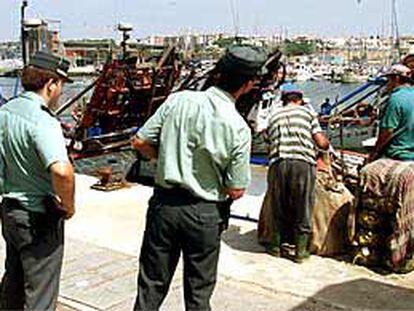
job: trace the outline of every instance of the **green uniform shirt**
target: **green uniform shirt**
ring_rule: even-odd
[[[168,188],[176,186],[190,190],[197,196],[206,200],[215,201],[222,201],[226,198],[223,192],[224,187],[233,188],[247,188],[250,177],[249,159],[250,155],[251,137],[250,130],[243,119],[236,110],[234,100],[229,94],[215,87],[211,87],[205,92],[185,91],[170,95],[166,102],[162,104],[156,112],[144,125],[137,134],[138,137],[151,143],[159,148],[157,166],[156,183],[160,186]]]
[[[3,197],[17,199],[28,210],[36,212],[46,212],[42,202],[45,196],[54,192],[52,186],[50,173],[48,169],[51,164],[59,161],[69,162],[60,123],[43,107],[45,104],[43,98],[32,92],[26,92],[0,108],[0,192]]]
[[[395,159],[404,160],[414,160],[414,88],[409,86],[403,86],[394,90],[390,96],[385,113],[381,120],[380,125],[381,129],[393,129],[393,138],[387,146],[385,150],[385,156]]]

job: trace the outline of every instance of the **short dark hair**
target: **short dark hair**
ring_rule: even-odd
[[[27,66],[23,68],[21,81],[22,85],[25,91],[31,91],[36,92],[42,89],[47,83],[47,82],[51,80],[56,81],[63,80],[58,74],[48,70],[46,70],[31,66]]]
[[[403,83],[413,84],[413,78],[411,77],[400,76],[400,80],[402,84]]]
[[[406,84],[404,83],[413,84],[413,79],[412,77],[408,77],[401,75],[395,74],[389,75],[390,79],[391,77],[398,78],[400,84]]]
[[[243,75],[226,72],[222,72],[218,74],[218,76],[215,85],[216,86],[225,91],[229,93],[233,93],[240,89],[246,82],[257,79],[257,76],[249,75]]]
[[[284,105],[288,104],[289,102],[296,101],[294,102],[299,101],[303,99],[303,95],[298,93],[288,93],[286,94],[282,94],[281,99]]]
[[[408,67],[408,64],[414,61],[414,54],[409,54],[405,56],[402,61],[402,64]]]

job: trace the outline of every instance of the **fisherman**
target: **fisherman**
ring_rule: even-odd
[[[411,78],[414,79],[414,53],[411,53],[407,55],[402,59],[402,64],[410,68],[411,72]]]
[[[362,215],[356,225],[356,255],[353,261],[378,266],[385,264],[386,268],[399,272],[407,272],[413,269],[412,261],[414,240],[414,222],[412,217],[413,203],[412,197],[414,166],[414,88],[412,84],[411,69],[401,64],[397,64],[392,66],[386,74],[388,78],[387,89],[389,96],[379,121],[379,134],[373,151],[369,157],[369,163],[360,169],[358,190],[360,194],[356,211],[357,215]]]
[[[329,116],[333,108],[333,107],[330,103],[330,99],[328,98],[327,97],[323,103],[322,102],[320,113],[321,116]]]
[[[223,218],[228,217],[229,207],[225,202],[238,199],[243,195],[250,179],[249,162],[251,139],[250,129],[235,108],[235,102],[242,95],[250,91],[264,70],[263,66],[267,56],[262,50],[256,47],[235,45],[230,47],[216,65],[214,85],[201,92],[185,91],[171,95],[166,101],[146,123],[132,140],[132,146],[146,156],[152,158],[157,158],[156,184],[153,195],[149,202],[146,227],[141,250],[138,283],[138,291],[134,310],[158,310],[166,295],[181,253],[183,253],[184,273],[184,294],[186,310],[211,310],[209,301],[215,286]]]
[[[63,84],[71,80],[66,76],[70,64],[66,59],[48,52],[37,52],[31,58],[28,65],[23,69],[21,82],[25,92],[0,108],[0,194],[3,198],[2,205],[2,231],[6,244],[6,256],[5,271],[1,285],[1,310],[55,310],[58,295],[60,274],[62,265],[64,236],[63,232],[64,220],[72,217],[74,213],[74,171],[68,157],[60,124],[51,111],[57,106]]]
[[[390,93],[384,115],[380,118],[380,130],[376,144],[373,151],[370,155],[370,162],[383,156],[398,160],[414,160],[414,112],[413,108],[414,100],[414,88],[412,85],[413,81],[411,76],[412,72],[407,66],[401,64],[397,64],[392,66],[387,74],[388,80],[387,89]]]
[[[252,98],[244,98],[244,105],[247,110],[247,121],[253,132],[253,145],[255,145],[255,140],[262,136],[268,125],[268,119],[274,106],[279,105],[279,96],[277,96],[278,90],[278,86],[281,80],[285,80],[279,71],[280,65],[279,61],[281,56],[280,52],[276,51],[266,63],[266,68],[268,72],[262,76],[260,84],[255,86],[259,88],[257,92],[252,92],[251,95],[257,95]],[[252,108],[251,103],[256,102]]]
[[[316,170],[316,147],[327,151],[329,142],[323,133],[318,121],[316,113],[305,107],[303,99],[303,92],[292,83],[282,89],[282,106],[276,108],[271,116],[267,133],[270,146],[270,165],[268,175],[268,186],[274,212],[274,223],[276,228],[271,241],[267,246],[267,252],[274,256],[285,256],[281,251],[281,243],[289,243],[293,240],[295,247],[295,254],[292,259],[296,262],[300,263],[309,256],[308,247],[309,236],[311,232],[311,217],[315,194]]]

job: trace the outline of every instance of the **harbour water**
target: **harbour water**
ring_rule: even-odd
[[[130,152],[119,152],[96,157],[83,159],[76,161],[76,169],[78,173],[89,175],[97,175],[97,169],[106,166],[111,166],[115,175],[125,175],[129,168],[135,157],[134,153]],[[332,103],[357,87],[359,84],[347,84],[333,83],[326,81],[308,81],[299,83],[299,87],[304,91],[306,97],[310,99],[312,105],[318,112],[320,106],[327,97]],[[74,96],[84,88],[91,82],[91,78],[77,78],[74,83],[65,85],[61,99],[62,103]],[[0,87],[2,88],[4,97],[9,98],[13,96],[16,82],[15,78],[0,78]],[[254,142],[260,146],[260,136]],[[89,92],[85,97],[91,96],[92,92]],[[145,165],[142,169],[148,169]],[[260,150],[264,148],[259,147]]]
[[[76,78],[72,84],[65,84],[63,92],[61,99],[61,104],[75,95],[88,85],[92,80],[89,78]],[[16,78],[0,77],[0,88],[2,92],[3,97],[8,98],[6,99],[13,97],[15,92],[16,86]],[[17,89],[18,89],[18,93],[22,91],[20,84],[18,84]]]
[[[298,83],[298,85],[304,92],[306,97],[310,99],[313,107],[318,110],[320,106],[326,98],[330,98],[331,104],[358,86],[358,84],[353,84],[331,83],[332,82],[321,80],[323,81],[307,81]],[[91,78],[77,78],[73,84],[67,84],[65,86],[61,100],[63,102],[79,92],[91,82]],[[15,87],[16,79],[14,78],[8,78],[0,77],[0,87],[2,88],[4,97],[9,98],[13,96]]]

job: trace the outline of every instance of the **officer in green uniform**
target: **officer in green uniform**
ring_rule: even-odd
[[[263,71],[266,54],[259,48],[248,46],[232,46],[217,64],[214,85],[205,91],[185,91],[170,95],[166,101],[144,125],[132,140],[132,146],[145,156],[157,159],[156,186],[147,211],[146,227],[141,250],[138,283],[138,291],[134,310],[158,310],[167,292],[181,253],[183,254],[184,274],[184,293],[186,310],[210,310],[210,299],[215,285],[219,252],[222,217],[220,207],[228,198],[234,200],[241,197],[249,183],[250,173],[249,165],[251,138],[250,129],[235,108],[235,101],[242,95],[249,92]]]
[[[73,168],[69,160],[59,121],[55,118],[51,109],[56,107],[64,82],[70,82],[66,74],[70,63],[61,57],[47,52],[36,52],[22,72],[22,85],[26,91],[0,108],[0,194],[2,198],[2,233],[6,243],[6,256],[5,271],[1,285],[1,310],[55,310],[59,286],[59,281],[63,255],[63,220],[71,217],[74,213],[74,175]]]

